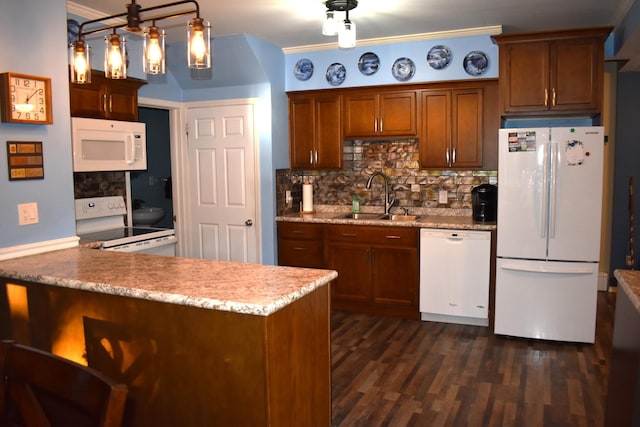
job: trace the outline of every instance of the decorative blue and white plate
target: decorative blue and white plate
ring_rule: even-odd
[[[333,86],[337,86],[343,83],[346,77],[346,70],[343,64],[337,63],[333,63],[327,68],[326,75],[326,79],[329,84]]]
[[[440,70],[445,68],[449,65],[452,56],[450,48],[446,46],[442,45],[434,45],[429,51],[427,55],[427,62],[432,68],[436,70]]]
[[[415,66],[412,60],[406,57],[402,57],[397,59],[394,63],[392,67],[392,75],[399,81],[407,81],[411,79],[415,73]]]
[[[463,66],[465,70],[469,75],[474,76],[479,76],[485,73],[487,69],[489,64],[487,55],[481,51],[470,51],[465,57],[463,61]]]
[[[358,67],[361,73],[365,75],[371,75],[377,72],[379,68],[380,64],[379,57],[375,53],[371,52],[366,52],[360,56],[358,63]]]
[[[302,81],[306,81],[312,76],[314,69],[313,63],[308,59],[305,58],[298,60],[294,67],[294,74],[296,78]]]

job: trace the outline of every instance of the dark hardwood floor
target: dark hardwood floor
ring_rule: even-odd
[[[575,344],[500,337],[494,336],[489,328],[429,322],[424,322],[340,312],[332,312],[332,412],[333,426],[578,426],[602,426],[610,359],[615,293],[599,292],[596,340],[595,344]]]

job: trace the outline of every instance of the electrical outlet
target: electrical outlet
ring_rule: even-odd
[[[442,204],[447,204],[448,202],[448,191],[445,189],[439,191],[439,203]]]
[[[36,201],[31,203],[19,204],[18,207],[19,221],[19,225],[23,225],[36,224],[39,222],[38,217],[38,209]]]
[[[291,208],[293,203],[293,199],[290,190],[286,190],[285,195],[285,203],[287,208]]]

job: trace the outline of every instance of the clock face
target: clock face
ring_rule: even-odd
[[[4,122],[34,124],[49,124],[53,123],[52,117],[51,78],[9,72],[0,74],[0,120]]]
[[[46,121],[49,113],[46,101],[46,92],[45,81],[41,80],[16,76],[12,76],[10,80],[10,91],[12,98],[12,110],[11,115],[14,120],[22,120],[39,122]]]

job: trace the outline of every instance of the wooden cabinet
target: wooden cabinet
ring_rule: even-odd
[[[332,284],[331,295],[333,308],[340,310],[358,311],[367,313],[399,316],[418,319],[419,315],[417,306],[419,273],[418,240],[419,229],[408,227],[384,227],[352,225],[328,225],[326,231],[326,268],[336,270],[339,276]]]
[[[290,153],[290,160],[291,168],[298,169],[338,169],[342,167],[343,150],[342,127],[342,99],[340,95],[335,93],[328,93],[311,92],[307,93],[289,94]]]
[[[128,121],[138,121],[138,89],[146,83],[142,80],[131,78],[120,80],[106,79],[102,71],[92,70],[92,84],[76,84],[70,83],[70,108],[71,116],[78,117],[98,118]]]
[[[417,130],[416,121],[417,109],[416,90],[406,90],[382,91],[366,89],[349,92],[344,95],[344,134],[346,138],[391,137],[417,137]]]
[[[284,266],[319,268],[324,268],[324,228],[323,224],[313,223],[287,222],[277,222],[277,229],[278,253],[278,264]]]
[[[446,169],[451,168],[474,168],[482,166],[483,156],[483,88],[468,88],[466,89],[436,89],[420,91],[421,101],[420,150],[420,164],[422,168]]]
[[[603,92],[604,41],[611,30],[611,27],[587,29],[492,36],[499,46],[500,78],[500,115],[505,116],[542,115],[572,115],[581,114],[596,115],[601,112]]]

